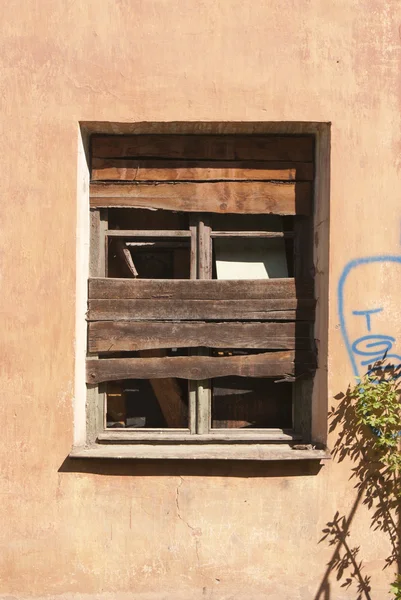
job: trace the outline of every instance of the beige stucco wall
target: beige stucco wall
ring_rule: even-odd
[[[401,6],[397,0],[253,0],[79,0],[10,0],[2,2],[1,65],[1,283],[2,309],[1,346],[0,591],[1,597],[144,598],[335,600],[356,598],[356,587],[341,588],[334,571],[325,580],[326,566],[335,549],[320,540],[325,525],[336,514],[350,516],[357,493],[350,478],[352,463],[333,460],[319,471],[299,464],[231,464],[74,462],[67,459],[73,439],[78,122],[83,121],[139,122],[186,121],[292,121],[331,122],[330,316],[329,329],[329,398],[322,397],[322,412],[353,377],[337,314],[337,283],[348,260],[376,254],[400,255],[401,211],[399,180],[401,77]],[[399,264],[362,272],[347,289],[356,309],[377,308],[383,303],[394,311],[384,317],[382,333],[401,338],[400,311],[395,295],[401,284]],[[386,598],[391,572],[382,571],[389,548],[386,536],[370,530],[371,514],[361,502],[351,523],[349,545],[360,547],[358,559],[364,561],[364,575],[371,576],[372,599]]]

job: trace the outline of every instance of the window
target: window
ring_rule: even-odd
[[[266,448],[301,447],[311,442],[311,400],[316,361],[313,332],[315,310],[313,256],[313,219],[314,136],[240,135],[94,135],[91,141],[91,223],[87,369],[89,442],[102,447],[121,445],[126,455],[142,457],[257,458],[265,454]]]

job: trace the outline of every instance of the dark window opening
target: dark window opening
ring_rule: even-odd
[[[264,378],[249,378],[232,376],[212,379],[212,428],[217,429],[286,428],[290,429],[292,425],[292,385],[288,383],[275,384],[274,379]]]

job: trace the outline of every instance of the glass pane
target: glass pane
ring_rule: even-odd
[[[231,238],[217,238],[213,240],[213,274],[214,278],[222,280],[258,279],[285,278],[289,276],[287,260],[286,244],[284,238],[248,238],[235,237]]]
[[[274,383],[274,379],[266,378],[247,378],[232,376],[212,379],[212,428],[292,428],[292,383]]]
[[[107,406],[107,428],[130,428],[134,429],[155,428],[188,428],[188,384],[186,380],[169,378],[167,379],[154,379],[150,380],[142,379],[125,380],[120,382],[111,382],[107,384],[106,392]]]
[[[165,377],[167,378],[141,379],[130,379],[106,383],[106,419],[108,428],[116,427],[141,429],[146,428],[189,428],[188,404],[189,400],[188,387],[188,381],[183,379]],[[145,350],[134,352],[119,353],[119,357],[150,359],[156,358],[184,356],[188,354],[187,349],[174,349]]]
[[[108,251],[108,277],[127,278],[134,277],[140,279],[188,279],[190,275],[190,239],[174,238],[155,238],[109,238]]]

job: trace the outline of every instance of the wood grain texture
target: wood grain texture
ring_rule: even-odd
[[[212,246],[210,234],[211,234],[210,219],[207,215],[200,218],[197,227],[198,257],[198,263],[197,267],[198,277],[201,280],[210,280],[212,277]]]
[[[295,323],[291,322],[273,323],[200,323],[186,322],[174,323],[122,321],[97,321],[89,323],[88,336],[88,352],[113,352],[165,348],[201,347],[218,348],[243,348],[276,350],[283,349],[311,349],[310,331],[310,325],[306,323]]]
[[[155,237],[160,238],[191,238],[191,233],[189,229],[188,231],[182,230],[107,230],[105,234],[109,237],[125,238],[151,238]]]
[[[113,442],[143,441],[166,442],[183,442],[195,444],[200,443],[234,443],[240,441],[264,441],[289,442],[302,440],[302,437],[291,430],[281,429],[245,429],[241,431],[224,430],[214,431],[210,433],[196,436],[187,432],[186,430],[172,431],[161,430],[155,431],[124,428],[124,429],[111,428],[97,435],[98,441]]]
[[[211,238],[255,238],[278,239],[276,238],[286,239],[293,238],[294,236],[293,232],[289,231],[287,232],[283,232],[275,231],[277,232],[267,231],[211,231]]]
[[[178,160],[174,161],[151,159],[140,160],[130,159],[110,159],[92,158],[91,181],[215,181],[256,180],[263,181],[267,180],[292,181],[313,181],[314,171],[313,162],[283,162],[265,161],[261,162],[221,161],[192,161]]]
[[[126,243],[121,239],[117,239],[114,243],[117,254],[123,261],[134,278],[138,277],[138,273],[132,258],[132,256],[129,250],[126,246]]]
[[[309,284],[305,285],[290,278],[262,280],[152,280],[109,278],[90,278],[89,283],[89,299],[166,299],[221,300],[272,299],[313,298],[313,286]]]
[[[68,456],[72,458],[88,458],[97,459],[101,458],[122,459],[171,459],[182,460],[187,459],[196,460],[261,460],[266,461],[271,460],[275,461],[292,460],[309,460],[318,461],[331,459],[330,451],[323,449],[309,449],[301,450],[293,449],[290,445],[265,442],[247,444],[243,443],[234,444],[234,440],[230,445],[220,444],[164,444],[155,442],[146,444],[133,443],[129,444],[97,444],[87,447],[75,447]]]
[[[149,381],[154,393],[164,418],[168,427],[173,428],[183,428],[187,427],[188,421],[188,410],[183,399],[181,389],[175,378],[166,378],[162,380],[157,378],[152,378]],[[163,350],[153,350],[144,350],[140,352],[140,358],[149,358],[164,357],[167,353]]]
[[[93,157],[100,158],[155,158],[197,160],[262,160],[285,161],[305,161],[310,162],[314,160],[314,137],[306,135],[283,136],[277,135],[185,135],[181,134],[169,135],[152,135],[94,135],[91,139],[91,152]]]
[[[311,214],[312,196],[312,187],[310,182],[285,183],[273,182],[214,182],[194,183],[185,182],[176,184],[170,183],[149,184],[143,183],[91,183],[90,188],[90,208],[121,207],[141,207],[188,212],[201,212],[251,214],[306,215]]]
[[[103,210],[90,210],[90,247],[91,249],[89,263],[89,274],[95,277],[104,277],[107,271],[106,266],[106,245],[105,232],[107,231],[108,223],[108,218],[107,211]]]
[[[227,320],[281,320],[285,321],[302,320],[314,320],[314,300],[295,299],[239,300],[164,300],[98,299],[89,301],[88,321],[105,320]]]
[[[233,375],[244,377],[281,377],[298,374],[314,368],[315,362],[312,354],[297,352],[297,363],[295,363],[295,352],[291,351],[284,352],[273,352],[250,355],[221,357],[199,356],[145,358],[87,359],[87,383],[95,384],[107,381],[116,381],[124,379],[140,379],[169,378],[174,377],[193,380],[202,380]]]

